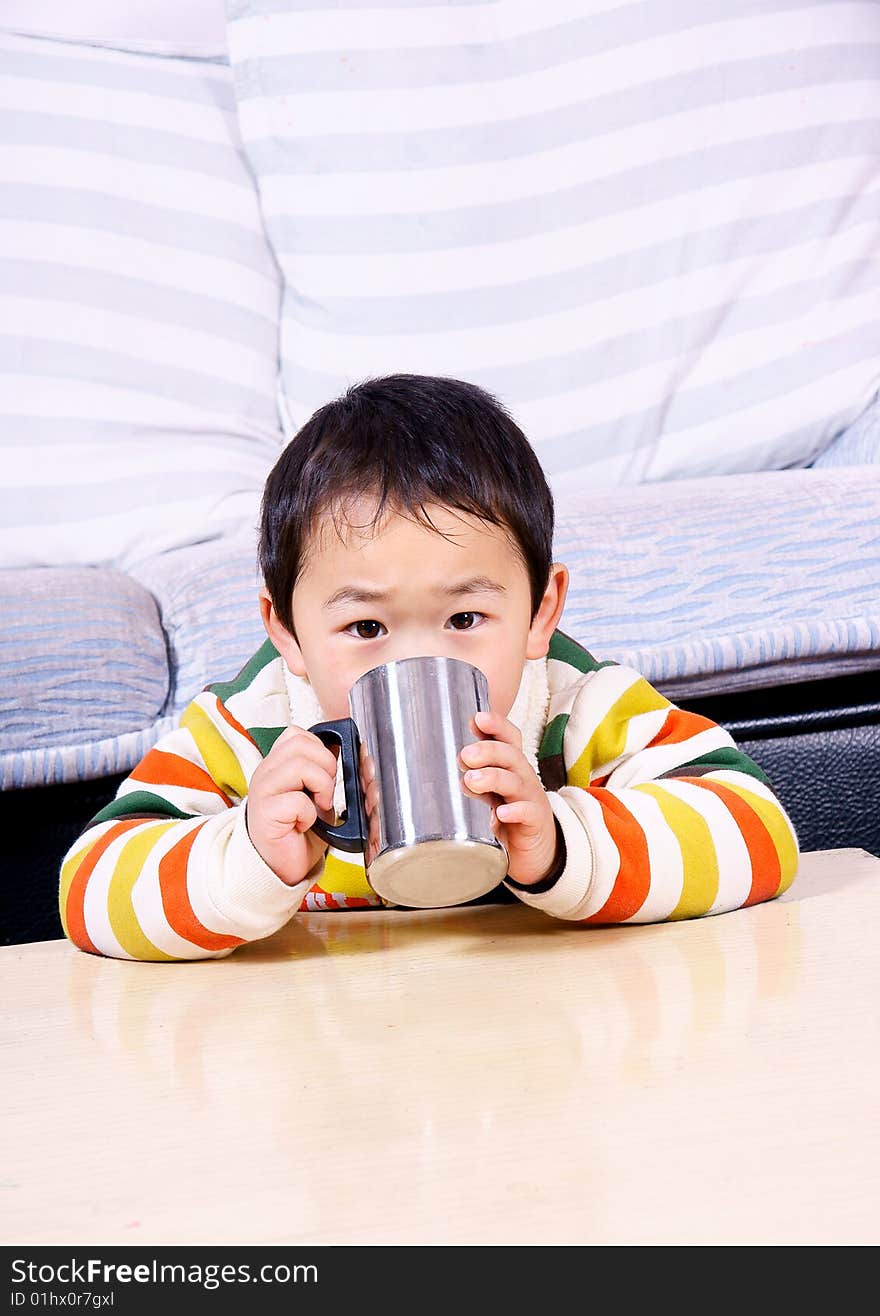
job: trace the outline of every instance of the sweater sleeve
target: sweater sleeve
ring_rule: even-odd
[[[791,822],[760,767],[738,748],[728,732],[705,717],[677,708],[631,668],[609,664],[584,676],[569,695],[556,719],[565,769],[565,784],[547,793],[565,842],[565,867],[550,888],[530,894],[529,888],[512,888],[519,899],[559,918],[594,924],[640,923],[699,917],[772,899],[790,887],[798,866],[798,842]]]
[[[97,815],[63,859],[58,897],[65,935],[83,950],[101,955],[142,960],[190,960],[225,956],[242,943],[268,936],[288,921],[301,904],[315,877],[311,874],[294,888],[283,883],[261,858],[250,842],[245,823],[247,784],[262,756],[255,742],[210,689],[199,695],[185,711],[178,726],[149,751],[120,787],[115,799]]]

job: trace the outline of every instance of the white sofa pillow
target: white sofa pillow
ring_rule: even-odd
[[[263,482],[281,441],[277,402],[280,277],[262,226],[254,180],[241,147],[230,71],[225,59],[179,59],[0,31],[0,567],[101,564],[124,568],[152,554],[256,525]]]
[[[292,426],[351,381],[391,371],[433,372],[473,379],[498,395],[530,435],[557,490],[807,464],[868,405],[880,378],[880,304],[876,255],[880,236],[880,6],[867,0],[680,0],[671,5],[624,0],[495,0],[491,3],[279,4],[274,0],[229,0],[228,44],[245,142],[257,176],[268,231],[286,279],[282,325],[282,371]]]
[[[0,11],[3,29],[33,36],[42,36],[167,55],[208,56],[225,56],[225,0],[124,0],[74,0],[1,0]]]

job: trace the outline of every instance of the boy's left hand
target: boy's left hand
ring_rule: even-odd
[[[509,859],[509,876],[523,885],[539,882],[549,874],[556,862],[557,838],[555,819],[548,798],[539,778],[525,756],[520,732],[507,718],[492,712],[478,712],[474,719],[476,731],[487,738],[461,748],[460,761],[465,770],[463,782],[466,793],[477,795],[489,794],[498,797],[498,802],[493,802],[493,830],[507,851]]]

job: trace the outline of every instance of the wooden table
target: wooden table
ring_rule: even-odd
[[[780,901],[696,922],[589,930],[571,927],[518,905],[432,911],[305,914],[272,938],[216,962],[153,965],[97,959],[60,940],[1,949],[0,1243],[7,1244],[875,1244],[880,1242],[880,934],[880,860],[858,850],[806,854],[792,890]]]

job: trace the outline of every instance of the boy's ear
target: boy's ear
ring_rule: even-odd
[[[544,657],[548,651],[551,638],[561,618],[568,590],[569,578],[568,568],[560,563],[552,563],[547,586],[537,612],[531,623],[527,639],[526,658],[533,659]]]
[[[289,669],[296,675],[306,677],[306,670],[301,651],[296,639],[284,626],[278,617],[271,596],[265,588],[259,590],[259,604],[262,621],[268,637],[285,661]]]

